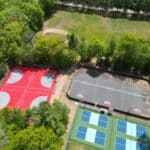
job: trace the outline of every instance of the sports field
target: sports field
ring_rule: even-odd
[[[71,83],[70,87],[68,91],[68,95],[71,99],[83,102],[85,102],[92,105],[102,106],[116,110],[117,110],[128,113],[146,117],[150,117],[149,104],[148,102],[150,98],[150,91],[149,84],[145,81],[140,81],[143,82],[146,86],[147,84],[147,88],[145,88],[134,81],[133,79],[129,78],[125,78],[122,76],[115,76],[115,74],[112,74],[92,69],[82,68],[75,72],[74,77]]]
[[[57,71],[50,70],[46,69],[36,69],[30,68],[16,67],[14,68],[13,68],[7,76],[4,81],[0,87],[0,109],[2,109],[7,106],[11,108],[19,108],[24,110],[25,109],[35,107],[33,106],[38,106],[39,103],[45,101],[50,101],[51,96],[53,93],[54,88],[57,75]]]
[[[71,131],[70,136],[70,142],[68,142],[68,150],[77,150],[74,148],[78,146],[76,145],[81,145],[78,143],[82,143],[81,146],[84,150],[84,145],[85,147],[89,145],[92,149],[91,150],[97,149],[108,150],[148,150],[150,145],[149,146],[150,140],[150,128],[147,126],[137,123],[119,118],[95,111],[90,109],[79,107],[77,111]],[[77,142],[78,144],[75,143]]]
[[[135,34],[138,35],[146,37],[150,37],[150,23],[145,21],[133,21],[126,19],[114,19],[100,16],[92,14],[93,15],[84,14],[76,12],[57,11],[51,18],[46,21],[45,20],[44,29],[50,28],[54,28],[63,29],[68,31],[73,32],[80,38],[85,38],[91,40],[94,38],[101,39],[106,39],[110,37],[111,36],[119,36],[125,33]]]

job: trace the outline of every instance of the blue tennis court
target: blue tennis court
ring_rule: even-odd
[[[144,126],[133,123],[123,120],[118,120],[117,129],[117,131],[128,135],[133,136],[137,138],[139,138],[145,140],[147,137],[147,130],[145,126],[144,128]]]
[[[146,139],[147,137],[147,132],[145,127],[140,125],[137,125],[137,130],[136,134],[138,138]]]
[[[103,145],[105,144],[105,133],[98,131],[96,133],[95,142],[96,144]]]
[[[136,150],[148,150],[148,146],[145,144],[140,143],[136,143]]]
[[[90,119],[91,112],[84,110],[82,113],[82,115],[81,120],[88,123]]]
[[[121,132],[125,134],[126,134],[127,122],[123,120],[118,120],[118,122],[117,131]]]
[[[85,139],[86,134],[87,130],[87,128],[83,126],[79,126],[77,133],[77,137],[81,139]]]
[[[94,143],[98,145],[104,146],[105,144],[106,137],[105,133],[92,128],[87,127],[89,128],[83,126],[79,126],[76,134],[76,137],[80,139],[81,140],[83,140],[87,142]]]
[[[116,137],[116,139],[115,150],[148,150],[148,146],[145,144],[141,143],[128,139],[127,139],[120,137]]]
[[[81,118],[81,121],[91,124],[96,125],[94,126],[99,126],[105,128],[107,128],[108,124],[108,117],[106,115],[102,115],[97,113],[85,110],[83,110]]]
[[[116,150],[125,150],[126,143],[125,139],[118,137],[116,139]]]

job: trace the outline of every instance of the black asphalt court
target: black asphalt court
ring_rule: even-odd
[[[128,80],[127,78],[119,76],[115,76],[111,74],[95,70],[91,70],[84,68],[83,68],[76,71],[73,79],[71,83],[70,87],[68,91],[68,96],[72,99],[81,101],[89,103],[96,105],[107,107],[111,109],[118,110],[120,111],[138,115],[146,117],[150,117],[150,104],[146,102],[150,102],[150,91],[147,91],[136,83],[133,79],[133,82],[132,79]]]

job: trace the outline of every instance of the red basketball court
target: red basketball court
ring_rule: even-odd
[[[45,69],[35,69],[29,68],[15,67],[7,76],[0,88],[0,109],[1,109],[7,106],[11,108],[19,108],[23,110],[29,108],[31,108],[38,105],[40,102],[45,101],[49,101],[50,103],[51,96],[53,93],[58,72],[56,71]]]

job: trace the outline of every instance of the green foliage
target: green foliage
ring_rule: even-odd
[[[149,5],[150,7],[149,3],[150,5],[150,0],[142,0],[144,1],[138,0],[83,0],[85,1],[81,0],[61,0],[64,2],[71,2],[81,4],[84,6],[86,5],[90,6],[99,7],[105,8],[103,9],[108,10],[110,8],[114,7],[118,9],[124,9],[125,12],[127,9],[131,9],[137,12],[139,12],[141,10],[147,13],[148,12],[150,12],[150,8]]]
[[[61,103],[57,100],[56,99],[53,105],[53,109],[57,111],[57,112],[61,114],[61,119],[64,125],[67,125],[69,117],[68,119],[68,115],[70,111],[66,104]]]
[[[4,30],[3,28],[2,35],[4,36],[0,36],[0,39],[1,51],[3,54],[5,60],[8,61],[9,64],[18,64],[22,62],[22,58],[24,57],[25,43],[28,42],[29,39],[28,38],[30,32],[28,27],[25,25],[21,23],[17,22],[12,22],[10,23],[5,25]]]
[[[47,127],[51,127],[55,133],[59,136],[63,135],[65,132],[65,126],[67,125],[68,121],[68,114],[69,110],[68,110],[67,106],[57,101],[58,102],[55,102],[52,106],[48,106],[50,105],[46,103],[41,103],[40,107],[37,110],[38,113],[40,117],[41,122],[40,125],[43,125]]]
[[[0,148],[3,148],[8,144],[9,140],[8,142],[8,137],[5,130],[1,127],[1,124],[0,126]]]
[[[38,60],[35,61],[38,62],[42,63],[44,59],[45,63],[44,61],[45,65],[47,63],[48,65],[48,63],[52,65],[52,67],[58,68],[60,63],[58,60],[60,60],[61,55],[61,51],[66,48],[66,44],[65,46],[63,39],[61,37],[57,36],[43,36],[41,35],[37,37],[34,44],[34,52],[35,56]]]
[[[79,43],[78,53],[79,53],[81,57],[81,61],[85,61],[83,62],[88,61],[89,61],[88,47],[87,43],[86,43],[85,39],[82,39]]]
[[[113,57],[113,61],[112,61],[114,69],[120,70],[124,70],[133,71],[140,73],[149,73],[149,68],[148,70],[147,66],[150,65],[150,43],[148,40],[142,39],[138,37],[131,35],[127,35],[120,39],[119,41],[117,49],[114,53]]]
[[[4,9],[5,7],[5,0],[0,0],[0,10]]]
[[[79,50],[78,50],[81,57],[81,60],[84,61],[89,61],[92,57],[96,57],[100,59],[104,54],[107,48],[105,44],[105,43],[95,40],[94,40],[89,44],[87,44],[84,40],[80,42],[79,46]]]
[[[78,55],[79,54],[75,51],[66,49],[62,51],[61,61],[59,62],[61,62],[61,66],[62,68],[67,67],[69,67],[76,63],[76,59]]]
[[[110,42],[105,43],[94,40],[89,45],[85,40],[80,41],[79,48],[78,50],[81,57],[81,61],[85,61],[84,62],[88,61],[93,57],[97,57],[99,62],[101,62],[101,60],[104,56],[106,58],[104,63],[109,66],[111,62],[111,68],[117,71],[124,71],[141,74],[149,74],[150,72],[150,70],[148,66],[150,65],[150,41],[146,39],[133,35],[128,34],[123,36],[119,39],[115,39],[117,38],[113,37],[108,41]]]
[[[41,35],[37,37],[34,43],[34,52],[33,52],[36,59],[35,60],[36,63],[40,63],[40,64],[44,63],[45,64],[49,64],[51,67],[56,68],[62,68],[70,66],[74,63],[75,63],[76,57],[76,52],[71,51],[67,50],[67,46],[64,41],[60,36],[45,36]],[[64,60],[65,59],[67,60]]]
[[[2,62],[1,64],[0,62],[0,79],[3,78],[7,70],[7,65],[6,64]]]
[[[42,28],[44,18],[43,17],[44,14],[42,10],[38,5],[34,3],[26,2],[25,4],[25,2],[21,4],[21,9],[25,15],[27,19],[27,21],[29,25],[29,26],[32,30],[37,31]]]
[[[74,33],[73,33],[69,35],[68,36],[68,40],[69,40],[68,44],[70,49],[77,49],[78,45],[78,40]]]
[[[61,150],[61,147],[63,143],[63,140],[61,136],[65,133],[67,124],[68,122],[68,116],[69,110],[67,106],[57,100],[55,100],[55,102],[51,105],[45,102],[40,104],[40,106],[38,107],[33,108],[24,112],[17,109],[10,109],[6,108],[1,111],[0,114],[0,149],[5,150],[12,150],[16,149],[20,150],[33,150],[37,149],[45,150],[43,149],[57,150]]]
[[[105,51],[106,47],[106,45],[102,42],[100,42],[95,40],[89,44],[88,48],[88,52],[89,58],[94,57],[94,56],[100,58],[98,57],[102,57]]]
[[[45,16],[50,16],[54,10],[56,5],[57,0],[39,0],[39,2],[38,0],[39,4],[45,13]]]
[[[0,115],[1,115],[3,122],[4,123],[6,127],[12,124],[13,124],[13,125],[17,131],[18,130],[23,129],[26,125],[23,113],[18,109],[12,109],[4,108]]]
[[[11,140],[9,144],[6,148],[7,149],[12,150],[16,149],[27,150],[42,150],[46,149],[55,150],[61,150],[61,146],[63,143],[63,142],[62,138],[57,136],[51,129],[47,129],[43,126],[40,126],[42,127],[36,128],[30,127],[26,129],[22,130],[21,130],[15,134],[13,139]],[[55,148],[57,149],[54,149]]]
[[[33,40],[34,32],[39,30],[42,28],[44,19],[44,14],[43,10],[47,11],[46,12],[45,14],[52,12],[53,9],[54,11],[55,0],[37,1],[39,0],[11,0],[3,1],[5,0],[0,0],[0,30],[0,59],[5,62],[12,66],[13,65],[26,65],[30,66],[35,63],[34,58],[34,50],[32,49],[33,45],[32,44]],[[53,62],[57,60],[52,60]],[[57,64],[55,62],[56,66],[57,68]]]
[[[118,41],[117,40],[115,37],[111,37],[110,41],[108,43],[108,48],[105,53],[105,56],[108,57],[112,57],[116,49]]]

